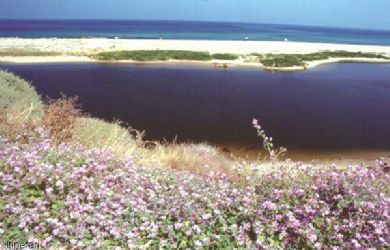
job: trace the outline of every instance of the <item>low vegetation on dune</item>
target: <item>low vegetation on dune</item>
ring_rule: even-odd
[[[209,61],[214,59],[221,60],[237,60],[240,56],[235,54],[221,53],[211,54],[207,52],[203,52],[174,50],[136,50],[134,51],[122,51],[102,52],[92,56],[96,59],[101,60],[123,60],[146,61],[161,61],[173,59],[176,60],[186,60]],[[390,59],[390,58],[382,54],[376,53],[353,52],[345,51],[323,51],[321,52],[302,54],[265,54],[253,53],[249,55],[242,55],[241,57],[250,61],[254,60],[262,64],[267,67],[273,67],[278,68],[299,66],[300,67],[305,66],[307,62],[330,59],[331,58],[363,58],[370,59],[374,58],[379,59]]]
[[[238,56],[231,54],[220,53],[216,54],[211,54],[208,52],[193,51],[175,50],[136,50],[132,51],[123,51],[101,52],[93,57],[99,60],[123,60],[146,61],[154,61],[177,60],[188,60],[205,61],[209,61],[213,59],[228,60],[234,60],[238,58]]]
[[[390,249],[390,207],[389,168],[384,162],[379,160],[371,166],[352,166],[348,168],[333,166],[314,166],[277,160],[287,150],[277,147],[255,119],[252,124],[270,157],[269,161],[251,162],[224,157],[216,148],[206,144],[183,144],[148,142],[143,141],[142,134],[125,128],[119,122],[111,123],[81,115],[74,98],[48,101],[44,106],[29,84],[9,73],[0,73],[0,87],[8,86],[14,80],[19,87],[5,95],[0,92],[3,103],[14,95],[19,97],[0,106],[7,117],[20,110],[11,108],[16,102],[22,104],[22,93],[33,96],[38,108],[37,116],[27,115],[24,120],[1,120],[0,141],[0,239],[5,242],[37,242],[44,248],[109,249],[291,249]]]
[[[212,59],[209,53],[207,52],[180,51],[168,50],[137,50],[133,51],[125,51],[103,52],[100,53],[95,57],[100,60],[124,60],[147,61],[160,61],[172,59],[179,60],[194,60],[207,61]]]
[[[18,48],[12,49],[14,48],[8,48],[10,49],[6,49],[0,50],[0,56],[57,56],[62,54],[58,52],[44,51],[33,49],[22,49]]]
[[[269,54],[265,56],[261,55],[258,60],[260,62],[265,66],[268,67],[285,67],[304,66],[305,62],[301,59],[299,55],[276,54],[275,54]]]
[[[239,56],[235,54],[227,53],[216,53],[211,55],[213,59],[222,60],[235,60],[239,58]]]
[[[100,53],[87,55],[83,53],[66,53],[67,55],[80,56],[87,56],[93,59],[103,61],[132,61],[141,62],[164,61],[172,60],[205,61],[217,60],[228,61],[234,61],[242,58],[244,62],[259,63],[268,68],[304,67],[310,62],[334,58],[351,59],[357,58],[362,59],[383,59],[390,60],[390,57],[382,53],[359,52],[343,51],[322,51],[313,53],[301,54],[274,54],[254,53],[243,55],[228,53],[210,53],[206,51],[172,50],[160,50],[124,50],[100,52]],[[0,56],[55,56],[62,55],[62,53],[53,51],[43,51],[32,49],[24,49],[10,49],[0,50]]]
[[[270,67],[283,67],[304,66],[308,62],[320,60],[324,60],[332,58],[365,58],[372,59],[370,58],[383,59],[390,59],[390,57],[377,53],[352,52],[346,51],[324,51],[320,52],[304,54],[262,54],[254,53],[250,55],[257,57],[257,60],[265,66]]]

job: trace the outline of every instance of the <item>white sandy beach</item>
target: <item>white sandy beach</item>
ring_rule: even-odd
[[[222,41],[200,40],[151,40],[129,39],[89,38],[68,39],[46,38],[29,39],[19,38],[0,38],[0,50],[36,50],[42,52],[56,52],[63,55],[57,56],[6,56],[0,57],[0,61],[6,62],[23,63],[56,62],[88,62],[95,61],[85,56],[87,55],[105,51],[128,50],[178,50],[207,51],[211,53],[233,53],[243,55],[247,55],[251,53],[256,53],[265,54],[269,53],[278,54],[302,54],[323,51],[340,51],[361,52],[382,53],[390,57],[390,46],[362,45],[337,44],[323,43],[313,43],[285,41]],[[389,60],[379,59],[355,58],[351,59],[347,58],[331,58],[333,59],[311,62],[307,64],[307,68],[313,67],[321,64],[342,61],[375,62],[390,62]],[[227,63],[231,66],[262,66],[255,63],[248,63],[240,60],[228,61],[215,60],[210,63]],[[305,67],[291,67],[286,70],[299,70]],[[131,63],[131,61],[125,61],[125,63]]]

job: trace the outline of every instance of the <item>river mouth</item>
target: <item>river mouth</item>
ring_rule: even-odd
[[[167,65],[152,65],[144,66],[84,63],[54,64],[0,64],[0,68],[11,71],[30,81],[41,95],[57,98],[63,93],[69,96],[78,96],[83,110],[93,116],[108,120],[118,119],[138,130],[146,130],[146,140],[176,140],[180,142],[207,142],[219,145],[232,145],[227,151],[246,148],[250,152],[258,149],[262,144],[251,125],[252,118],[257,118],[267,133],[275,139],[277,145],[285,146],[293,152],[383,152],[390,150],[390,64],[341,63],[323,66],[303,72],[283,73],[273,73],[251,68],[237,68],[221,69],[206,67]]]

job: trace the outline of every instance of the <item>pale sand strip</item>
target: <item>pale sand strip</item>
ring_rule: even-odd
[[[43,38],[35,39],[9,38],[0,38],[0,50],[35,50],[45,52],[58,52],[63,54],[63,56],[14,56],[0,57],[0,61],[19,63],[81,62],[93,62],[94,60],[82,55],[92,54],[105,51],[126,50],[178,50],[207,51],[211,53],[233,53],[243,55],[254,53],[267,54],[265,53],[284,54],[302,54],[323,51],[335,51],[340,50],[354,52],[362,52],[383,53],[390,57],[390,46],[362,45],[333,44],[321,43],[286,42],[282,41],[220,41],[198,40],[148,40],[126,39],[91,38],[69,39]],[[272,70],[284,70],[289,71],[302,70],[306,68],[310,68],[325,63],[344,61],[361,62],[390,62],[389,60],[360,58],[332,58],[332,59],[310,62],[304,67],[272,68],[266,68]],[[226,63],[229,66],[247,66],[262,67],[261,63],[249,63],[242,60],[228,61],[215,60],[210,62],[188,61],[177,61],[147,62],[150,63],[179,63],[204,64],[221,66]],[[140,63],[132,61],[122,61],[121,63]]]
[[[96,60],[90,58],[85,56],[71,56],[63,55],[61,56],[4,56],[0,57],[0,61],[4,62],[17,63],[58,63],[65,62],[63,63],[70,62],[96,62]]]
[[[260,53],[308,53],[327,50],[342,50],[354,52],[366,52],[385,53],[390,56],[390,46],[362,45],[333,44],[327,43],[313,43],[295,42],[273,41],[223,41],[201,40],[149,40],[127,39],[92,38],[78,39],[67,39],[45,38],[33,39],[11,38],[0,38],[0,49],[35,49],[43,51],[51,51],[67,53],[94,53],[103,51],[126,50],[153,50],[157,49],[166,50],[179,50],[208,51],[212,53],[235,53],[239,54]]]

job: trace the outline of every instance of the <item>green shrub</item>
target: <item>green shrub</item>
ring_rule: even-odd
[[[305,64],[304,63],[301,59],[301,58],[295,55],[278,54],[276,55],[267,55],[267,57],[263,59],[260,59],[260,61],[264,66],[271,67],[285,67],[298,66],[302,66]]]
[[[223,60],[234,60],[238,59],[238,55],[227,53],[214,53],[216,54],[212,54],[212,58],[214,59]]]
[[[122,51],[102,52],[96,55],[95,57],[100,60],[124,60],[147,61],[162,61],[171,59],[182,60],[193,60],[206,61],[212,59],[211,55],[207,52],[192,51],[174,50],[136,50],[132,51]]]
[[[270,67],[285,67],[300,66],[304,66],[306,62],[320,60],[325,60],[331,58],[371,58],[386,59],[390,59],[390,58],[382,54],[374,53],[357,52],[341,51],[322,51],[320,52],[311,53],[305,54],[268,54],[264,55],[256,53],[252,53],[251,56],[256,56],[261,63],[265,66]]]

